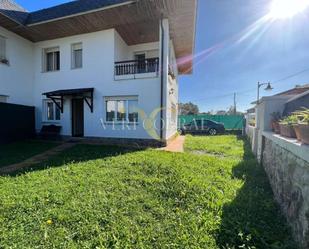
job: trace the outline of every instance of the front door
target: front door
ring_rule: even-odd
[[[72,99],[72,136],[75,137],[83,137],[84,135],[84,100],[82,99]]]

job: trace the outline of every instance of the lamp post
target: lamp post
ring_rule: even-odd
[[[262,83],[258,82],[257,91],[257,104],[259,104],[260,92],[260,88],[265,85],[267,85],[267,87],[263,90],[267,91],[269,91],[273,90],[273,87],[272,87],[270,82],[266,83]]]

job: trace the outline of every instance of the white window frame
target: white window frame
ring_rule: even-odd
[[[139,103],[138,98],[138,96],[127,96],[125,97],[104,97],[104,105],[105,113],[104,118],[105,116],[105,122],[108,123],[112,124],[113,123],[117,123],[121,124],[124,122],[130,124],[137,124],[139,121],[139,113],[136,121],[129,121],[129,101],[136,101],[138,106]],[[118,101],[125,101],[126,120],[117,120]],[[114,120],[112,121],[108,121],[107,118],[107,102],[109,101],[115,101],[115,107]]]
[[[57,47],[43,48],[42,53],[42,72],[55,72],[60,71],[61,67],[61,55],[60,48],[58,45]],[[53,52],[59,52],[59,69],[55,69],[57,68],[56,65],[55,57],[53,57],[53,68],[52,70],[48,70],[47,67],[47,53],[51,53]]]
[[[62,115],[60,111],[60,119],[56,119],[56,111],[57,107],[55,103],[51,100],[47,99],[44,100],[43,101],[43,113],[42,111],[43,117],[43,122],[60,122],[62,117],[61,116]],[[53,116],[54,116],[52,120],[48,120],[47,114],[48,116],[47,109],[47,105],[48,103],[52,103],[53,105]],[[60,101],[56,101],[60,106],[61,102]]]
[[[71,69],[79,69],[83,68],[83,43],[81,42],[77,42],[79,43],[75,43],[71,44]],[[82,48],[80,49],[82,53],[81,58],[81,66],[79,67],[76,66],[76,63],[74,53],[77,49],[73,48],[76,46],[80,46]]]

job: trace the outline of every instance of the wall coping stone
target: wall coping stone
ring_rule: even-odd
[[[271,132],[264,131],[263,134],[263,136],[271,140],[278,145],[294,154],[298,157],[306,161],[307,162],[309,162],[309,145],[302,144],[298,141],[295,139],[294,139],[283,137],[278,134]]]

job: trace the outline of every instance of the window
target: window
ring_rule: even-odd
[[[56,71],[60,70],[60,54],[59,47],[55,47],[57,48],[50,48],[44,49],[43,60],[44,58],[43,71],[45,72]]]
[[[7,59],[6,56],[6,38],[2,36],[0,36],[0,61]]]
[[[139,54],[135,54],[135,59],[137,62],[137,72],[140,73],[146,73],[146,55],[145,53],[141,53]]]
[[[59,121],[61,118],[61,112],[57,105],[52,101],[51,100],[48,100],[44,101],[44,120],[47,121]],[[56,102],[59,104],[60,106],[60,102]]]
[[[137,122],[138,120],[138,101],[136,100],[132,100],[128,101],[128,118],[129,122]]]
[[[72,69],[82,68],[83,62],[83,54],[82,43],[75,43],[77,44],[72,44],[71,51],[72,49]]]
[[[117,121],[118,122],[124,122],[122,121],[133,123],[138,122],[138,100],[135,98],[107,98],[106,103],[106,121],[109,122]]]

